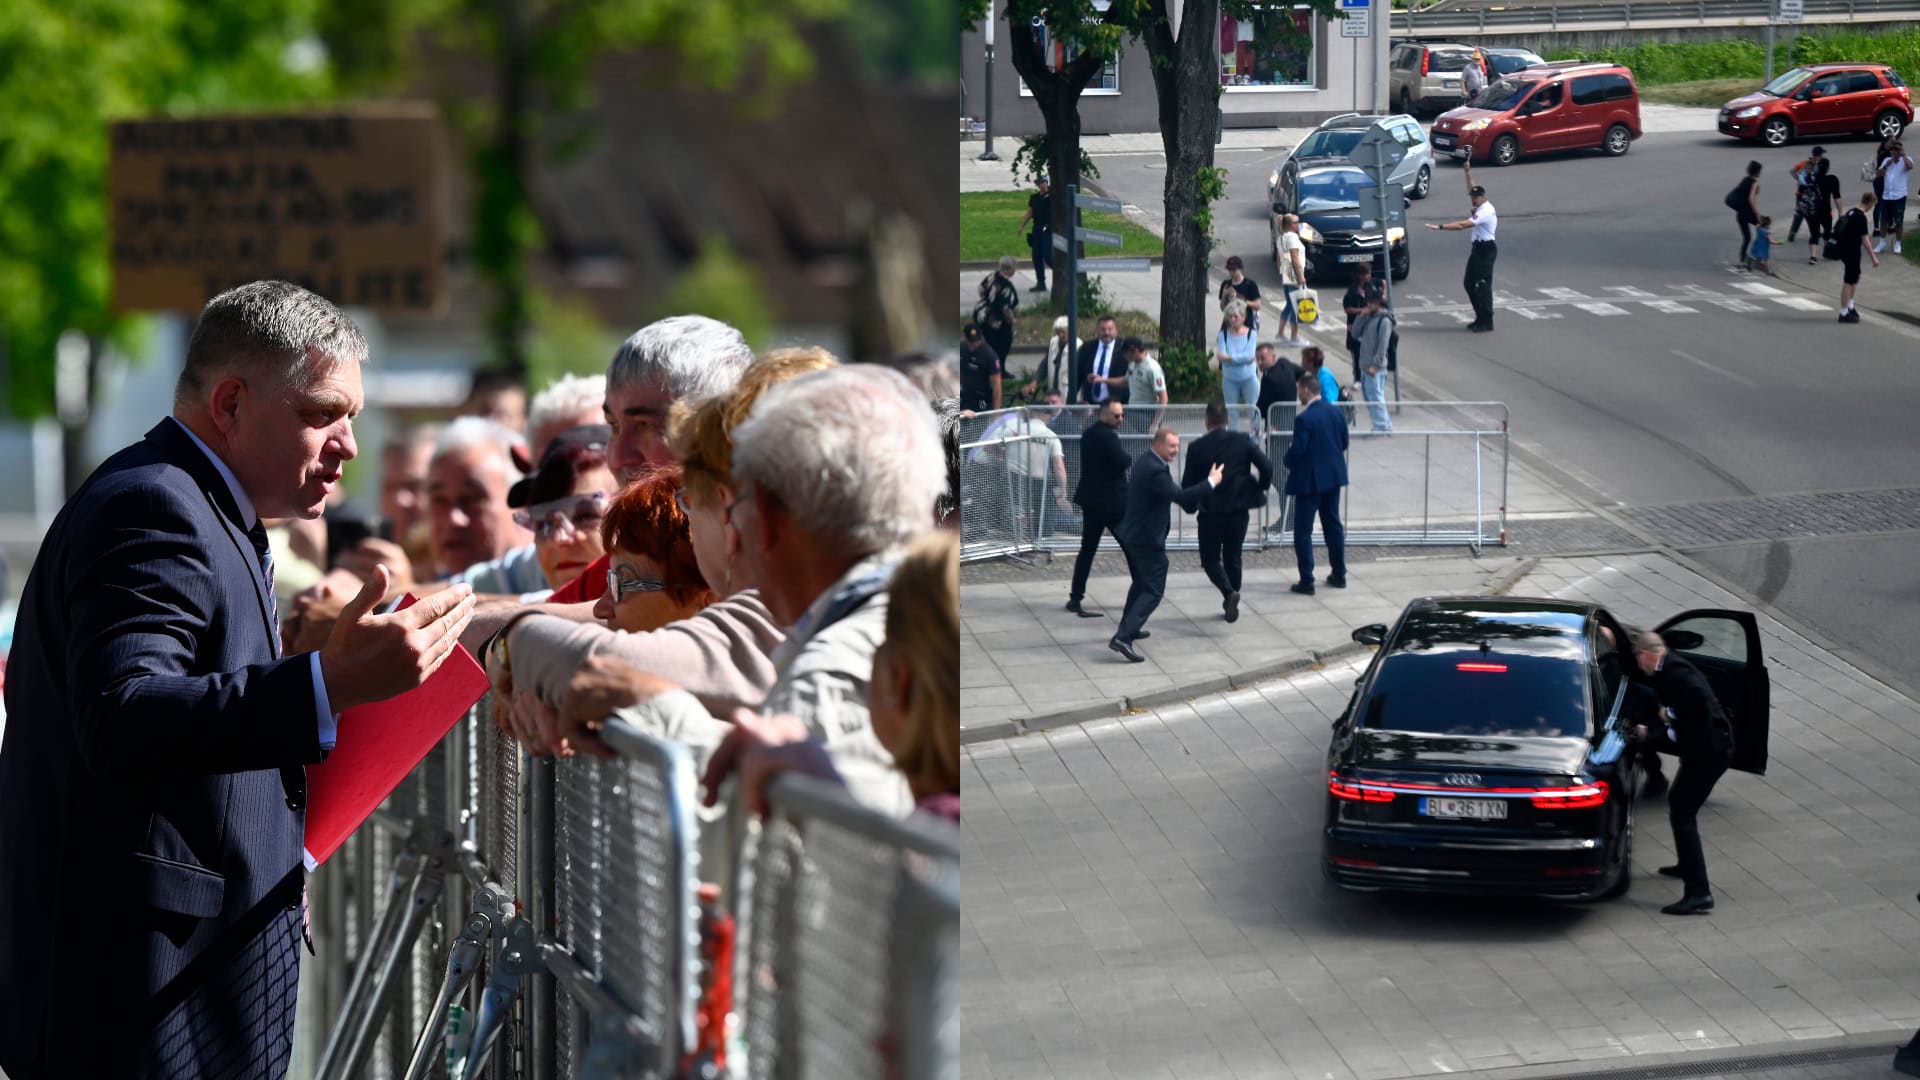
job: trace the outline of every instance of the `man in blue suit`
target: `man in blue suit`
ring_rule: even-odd
[[[1300,579],[1289,591],[1309,596],[1315,592],[1312,529],[1316,514],[1321,518],[1331,571],[1326,584],[1336,588],[1345,588],[1344,530],[1339,517],[1340,490],[1349,483],[1345,457],[1348,446],[1348,433],[1344,417],[1336,408],[1323,400],[1317,376],[1303,376],[1298,382],[1298,399],[1303,405],[1295,419],[1293,437],[1283,460],[1288,471],[1285,494],[1295,497],[1294,543]]]
[[[1126,512],[1114,532],[1121,545],[1129,567],[1131,582],[1122,620],[1108,647],[1134,664],[1145,660],[1133,647],[1134,641],[1150,636],[1143,627],[1164,596],[1167,573],[1166,538],[1170,530],[1170,509],[1175,502],[1190,512],[1195,510],[1201,498],[1223,482],[1223,465],[1214,463],[1205,479],[1182,490],[1174,481],[1169,465],[1178,457],[1180,435],[1165,427],[1157,429],[1149,447],[1135,460],[1128,480]]]
[[[281,656],[263,518],[317,518],[356,448],[352,432],[367,345],[358,328],[327,300],[286,282],[254,282],[214,297],[194,328],[170,417],[101,466],[68,501],[44,539],[22,595],[5,690],[9,722],[0,756],[0,1003],[0,1067],[14,1080],[60,1077],[279,1078],[288,1070],[304,909],[302,842],[305,765],[320,761],[334,742],[337,712],[417,687],[451,652],[472,611],[471,591],[460,585],[396,615],[370,615],[391,580],[380,566],[317,653]]]

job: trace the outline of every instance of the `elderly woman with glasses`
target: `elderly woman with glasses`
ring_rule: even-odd
[[[612,500],[601,526],[601,539],[610,557],[606,590],[595,604],[594,614],[611,629],[631,633],[653,631],[674,622],[691,617],[719,599],[704,581],[695,555],[683,502],[680,466],[659,469]]]
[[[607,463],[606,449],[612,432],[608,425],[589,425],[566,430],[551,441],[536,471],[510,488],[507,503],[514,511],[514,522],[533,533],[537,559],[550,588],[557,589],[574,580],[587,566],[605,554],[600,530],[612,494],[619,488]]]

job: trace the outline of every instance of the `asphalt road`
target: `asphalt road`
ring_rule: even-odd
[[[1441,161],[1431,197],[1412,206],[1412,273],[1394,292],[1402,323],[1402,364],[1410,395],[1508,402],[1518,451],[1552,471],[1572,493],[1608,514],[1666,505],[1723,504],[1732,521],[1752,513],[1752,535],[1763,534],[1780,510],[1767,496],[1890,488],[1920,474],[1920,439],[1912,436],[1920,395],[1912,363],[1920,330],[1887,318],[1838,326],[1835,304],[1781,280],[1733,273],[1739,231],[1721,200],[1750,159],[1762,161],[1761,199],[1782,239],[1791,213],[1790,166],[1809,146],[1767,150],[1702,133],[1646,135],[1621,159],[1575,152],[1474,170],[1501,215],[1497,330],[1470,335],[1460,278],[1468,247],[1466,234],[1428,232],[1423,224],[1462,218],[1468,209],[1461,167]],[[1808,529],[1837,535],[1687,548],[1737,589],[1817,632],[1852,660],[1906,687],[1920,686],[1920,655],[1905,644],[1920,634],[1920,598],[1898,584],[1920,568],[1909,532],[1893,532],[1872,516]],[[1223,152],[1218,163],[1230,169],[1220,256],[1240,254],[1263,287],[1278,286],[1270,255],[1264,182],[1280,151]],[[1101,186],[1148,209],[1158,206],[1165,168],[1150,154],[1100,158]],[[1827,140],[1849,204],[1863,189],[1855,170],[1873,146],[1865,137]],[[1776,247],[1776,261],[1807,258],[1804,239]],[[1877,284],[1869,266],[1859,296],[1870,311]],[[1889,491],[1885,505],[1898,511],[1920,495]],[[1323,306],[1337,312],[1338,285],[1320,284]],[[1655,532],[1652,543],[1681,543]],[[1839,278],[1836,263],[1817,272]]]

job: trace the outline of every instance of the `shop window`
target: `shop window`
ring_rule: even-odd
[[[1078,56],[1080,51],[1076,45],[1057,40],[1050,34],[1043,19],[1036,17],[1033,21],[1034,32],[1040,41],[1041,49],[1049,70],[1058,71]],[[1090,94],[1119,94],[1119,57],[1117,53],[1101,69],[1088,84],[1085,93]],[[1111,0],[1094,0],[1094,7],[1102,13],[1106,10]],[[1023,95],[1031,96],[1023,81],[1020,88]]]
[[[1303,5],[1271,5],[1256,8],[1248,20],[1222,16],[1220,33],[1221,53],[1221,85],[1229,91],[1250,89],[1307,88],[1315,86],[1314,57],[1318,19],[1312,9]]]

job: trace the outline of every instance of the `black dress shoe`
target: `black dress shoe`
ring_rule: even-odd
[[[1663,876],[1674,878],[1683,878],[1681,868],[1677,865],[1658,867],[1657,873]]]
[[[1709,893],[1696,896],[1687,896],[1676,902],[1661,908],[1662,914],[1677,915],[1686,915],[1705,914],[1714,908],[1714,899]]]
[[[1109,641],[1109,648],[1122,656],[1131,663],[1140,663],[1146,659],[1134,649],[1129,642],[1122,641],[1119,637],[1115,637]]]
[[[1494,327],[1490,324],[1486,324],[1476,323],[1469,326],[1470,331],[1477,333],[1486,332],[1491,332]]]
[[[1343,589],[1347,587],[1347,582],[1345,576],[1330,576],[1325,579],[1325,583],[1330,587]]]
[[[1075,600],[1069,600],[1065,606],[1065,610],[1074,613],[1083,618],[1091,618],[1104,617],[1104,613],[1096,611],[1089,611],[1084,608],[1081,601]]]
[[[1229,623],[1236,622],[1239,616],[1239,608],[1240,594],[1237,590],[1228,594],[1224,602],[1225,621]]]
[[[1314,585],[1310,582],[1297,582],[1289,587],[1289,591],[1297,594],[1306,595],[1314,595],[1315,591]]]
[[[1663,796],[1669,790],[1670,782],[1662,775],[1655,775],[1648,780],[1642,791],[1645,796],[1655,798]]]

